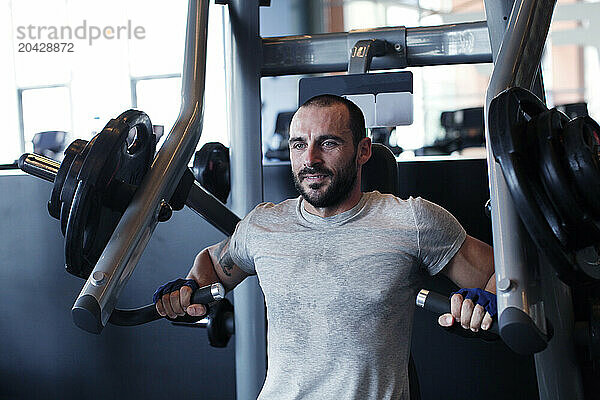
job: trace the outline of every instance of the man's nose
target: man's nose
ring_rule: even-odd
[[[309,145],[307,150],[306,152],[305,165],[310,166],[317,164],[320,164],[322,161],[321,155],[322,155],[318,146],[313,145]]]

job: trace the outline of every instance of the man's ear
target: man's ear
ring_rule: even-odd
[[[363,165],[370,159],[371,155],[371,140],[369,137],[365,137],[359,142],[357,150],[357,162],[359,166]]]

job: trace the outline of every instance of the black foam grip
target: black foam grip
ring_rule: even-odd
[[[215,301],[211,291],[211,286],[213,285],[209,285],[200,288],[193,292],[191,296],[190,303],[193,304],[202,304],[206,305]]]
[[[158,314],[154,303],[149,305],[135,309],[115,309],[111,315],[109,321],[111,324],[119,326],[135,326],[154,321],[163,317]],[[166,318],[171,321],[176,322],[182,322],[189,323],[198,321],[204,318],[210,311],[208,304],[215,301],[211,292],[211,286],[210,285],[198,289],[192,293],[190,304],[201,304],[205,305],[206,311],[205,315],[199,317],[187,315],[181,316],[174,319]]]
[[[423,308],[437,314],[441,314],[450,313],[451,308],[450,305],[450,300],[448,297],[435,292],[429,291],[424,301]],[[461,334],[461,336],[474,337],[480,337],[487,340],[497,339],[493,337],[483,337],[487,334],[499,335],[498,325],[494,320],[488,330],[481,330],[476,333],[462,328],[459,324],[455,323],[452,328],[449,329]],[[462,334],[464,330],[465,335]]]
[[[427,296],[424,303],[423,308],[429,311],[440,314],[450,313],[451,308],[450,307],[450,302],[449,298],[438,293],[430,291]]]

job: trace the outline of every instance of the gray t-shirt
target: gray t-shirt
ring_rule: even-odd
[[[265,203],[258,206],[239,223],[230,243],[230,251],[236,264],[248,273],[257,275],[265,296],[268,324],[268,367],[266,381],[259,396],[261,400],[322,399],[409,399],[407,368],[415,295],[424,277],[438,273],[460,248],[466,236],[465,231],[454,217],[441,207],[420,198],[404,200],[377,192],[365,193],[354,208],[332,217],[322,218],[306,211],[301,197],[277,204]]]

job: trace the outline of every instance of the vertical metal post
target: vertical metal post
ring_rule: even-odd
[[[572,335],[573,323],[573,314],[569,288],[557,279],[543,257],[527,257],[531,241],[524,231],[499,164],[495,162],[490,144],[486,110],[486,141],[488,145],[488,165],[492,211],[492,221],[500,327],[502,331],[502,313],[509,309],[516,309],[526,314],[540,330],[546,331],[546,316],[554,323],[555,333],[547,349],[535,355],[540,400],[559,399],[578,399],[583,398],[580,374],[575,358]],[[515,86],[532,89],[544,100],[539,64],[555,0],[515,0],[490,0],[485,0],[485,5],[494,63],[494,70],[487,93],[486,106],[488,111],[491,100],[504,89]],[[542,297],[536,287],[543,291]]]
[[[23,89],[19,88],[17,91],[17,105],[18,109],[19,127],[20,135],[19,139],[20,145],[20,152],[23,153],[27,150],[25,148],[26,146],[25,141],[24,126],[23,103]]]
[[[263,201],[262,169],[261,119],[260,73],[261,63],[261,40],[259,34],[259,0],[230,0],[228,4],[228,14],[225,18],[225,41],[230,142],[232,210],[241,216],[246,215],[254,206]],[[256,398],[264,382],[266,371],[266,328],[264,299],[256,277],[250,277],[237,287],[234,292],[235,299],[236,387],[238,400],[247,400]]]
[[[488,90],[486,102],[486,139],[488,154],[488,169],[490,184],[490,193],[492,209],[492,223],[496,277],[498,292],[498,301],[499,321],[504,310],[513,307],[526,313],[535,322],[539,329],[545,331],[543,307],[538,307],[540,299],[532,298],[529,266],[526,257],[526,246],[522,245],[522,238],[526,238],[521,222],[514,205],[500,166],[495,160],[490,145],[487,121],[487,112],[491,100],[501,91],[513,85],[514,71],[509,64],[518,62],[506,58],[510,38],[516,39],[515,35],[523,32],[514,32],[512,27],[506,28],[511,6],[511,1],[498,2],[493,0],[489,0],[485,3],[494,65],[494,69]],[[517,0],[516,8],[521,1]],[[500,54],[503,49],[505,54]],[[516,13],[511,16],[515,17]]]
[[[501,43],[502,43],[510,15],[513,6],[514,0],[498,0],[492,1],[488,0],[484,0],[488,31],[489,35],[493,62],[496,63]]]

